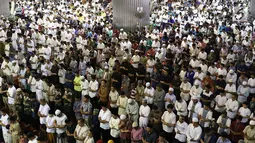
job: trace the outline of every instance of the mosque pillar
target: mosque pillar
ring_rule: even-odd
[[[9,0],[0,0],[0,15],[9,16],[10,12],[9,7]]]
[[[113,24],[114,28],[122,28],[126,30],[131,31],[135,29],[138,25],[141,27],[149,24],[150,10],[150,0],[112,0],[113,8]]]

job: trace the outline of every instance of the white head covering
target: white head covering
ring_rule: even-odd
[[[150,85],[150,83],[148,81],[146,84],[146,87],[149,87]]]
[[[122,114],[121,116],[120,114],[120,120],[125,120],[126,119],[126,115]]]
[[[55,112],[55,114],[57,117],[60,113],[61,115],[61,111],[57,109]]]
[[[175,90],[171,87],[170,86],[169,91],[173,91],[172,92]]]
[[[86,78],[83,76],[80,77],[81,79],[82,80]]]
[[[191,99],[194,100],[198,100],[198,97],[196,96],[192,96]]]
[[[255,121],[252,120],[248,123],[251,125],[255,125]]]
[[[198,122],[198,118],[192,118],[192,122]]]
[[[133,101],[133,99],[128,99],[128,104],[131,104]]]
[[[245,82],[244,80],[242,83],[243,86],[246,86],[247,84],[246,80]]]

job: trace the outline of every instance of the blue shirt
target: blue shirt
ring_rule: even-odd
[[[219,137],[216,143],[230,143],[232,142],[228,139],[227,138],[223,141],[221,137]]]

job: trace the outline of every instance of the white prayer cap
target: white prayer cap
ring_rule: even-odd
[[[103,68],[105,69],[109,69],[109,66],[107,65]]]
[[[133,122],[132,125],[133,129],[134,128],[138,126],[138,123],[137,122]]]
[[[133,99],[128,99],[128,104],[131,104],[133,101]]]
[[[199,85],[199,83],[200,82],[196,81],[195,80],[194,85]]]
[[[135,52],[139,52],[139,50],[135,50]]]
[[[170,86],[169,91],[173,91],[172,92],[175,90],[171,87]]]
[[[127,60],[127,57],[123,57],[123,60]]]
[[[17,92],[22,91],[21,88],[19,88],[16,90]]]
[[[243,86],[246,86],[247,84],[246,80],[245,82],[244,80],[242,83]]]
[[[120,31],[123,31],[123,28],[121,28]]]
[[[12,64],[16,64],[16,63],[15,59],[13,62],[12,60]]]
[[[212,52],[214,52],[214,50],[209,51]]]
[[[61,114],[61,111],[57,109],[55,112],[56,117],[57,116]]]
[[[127,118],[126,115],[122,114],[121,116],[120,114],[120,120],[125,120]]]
[[[82,80],[86,78],[83,76],[80,77],[81,79]]]
[[[232,83],[234,81],[231,79],[230,78],[228,82]]]
[[[194,100],[198,100],[198,96],[192,96],[191,99]]]
[[[252,120],[248,123],[251,125],[255,125],[255,121]]]
[[[192,118],[192,122],[198,122],[198,118]]]
[[[234,72],[232,69],[228,72],[231,74],[235,73]]]
[[[148,81],[146,84],[146,87],[149,87],[150,85],[150,83]]]

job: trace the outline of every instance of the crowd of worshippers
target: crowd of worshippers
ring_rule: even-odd
[[[37,2],[21,1],[16,1],[16,18],[0,17],[0,52],[1,56],[0,85],[0,129],[0,143],[101,143],[226,143],[255,143],[255,50],[253,40],[252,22],[234,21],[229,17],[233,13],[230,7],[237,5],[247,5],[246,1],[238,1],[234,3],[215,0],[194,3],[164,0],[158,1],[152,1],[150,21],[150,26],[138,27],[133,33],[123,29],[113,29],[112,20],[112,5],[111,1],[93,0],[80,2],[79,1],[66,3],[47,2],[43,4]]]

